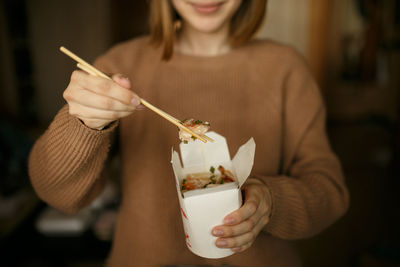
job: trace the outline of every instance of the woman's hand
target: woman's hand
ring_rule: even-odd
[[[69,103],[69,113],[78,118],[87,126],[93,129],[100,130],[112,122],[129,115],[133,112],[140,103],[139,97],[130,90],[131,86],[129,79],[119,75],[112,76],[113,81],[90,75],[82,71],[77,70],[72,73],[70,82],[63,94],[64,99]]]
[[[216,246],[222,248],[230,248],[235,252],[240,252],[245,250],[250,247],[264,226],[268,223],[271,209],[271,199],[269,191],[266,185],[262,182],[253,178],[249,178],[242,188],[244,195],[244,205],[224,218],[224,224],[213,228],[212,233],[215,236],[219,237],[216,241]]]

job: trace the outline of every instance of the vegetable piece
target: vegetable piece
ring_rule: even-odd
[[[205,134],[209,129],[210,127],[210,123],[208,122],[204,122],[200,120],[188,119],[184,119],[186,120],[181,121],[181,124],[188,128],[200,136]],[[179,130],[179,139],[185,143],[185,144],[190,141],[192,140],[196,140],[197,138],[193,136],[189,133],[180,129]]]
[[[210,168],[210,172],[213,173],[215,172],[215,169],[212,165]]]

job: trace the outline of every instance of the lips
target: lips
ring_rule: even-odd
[[[212,2],[208,3],[191,3],[191,4],[195,10],[199,13],[204,14],[210,14],[214,13],[220,9],[220,7],[225,3],[223,2]]]

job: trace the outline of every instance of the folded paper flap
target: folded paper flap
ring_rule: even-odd
[[[238,149],[238,151],[234,157],[232,161],[235,170],[234,170],[239,183],[239,187],[241,187],[244,183],[250,174],[253,166],[255,153],[255,149],[256,145],[253,137],[252,137],[244,144]]]
[[[172,153],[171,160],[172,165],[175,176],[176,181],[178,188],[180,184],[179,177],[183,176],[182,175],[182,168],[178,152],[177,152],[172,149]]]
[[[211,229],[216,225],[222,224],[223,218],[228,214],[236,210],[241,206],[242,202],[241,192],[239,188],[245,181],[250,173],[254,162],[255,146],[253,137],[245,144],[240,147],[232,161],[230,157],[227,143],[225,138],[213,132],[210,132],[206,134],[215,140],[213,143],[209,142],[205,144],[197,140],[186,144],[180,143],[180,154],[172,149],[171,161],[176,180],[176,184],[187,245],[192,252],[199,256],[209,258],[220,258],[230,256],[233,252],[229,249],[216,248],[215,243],[216,237],[211,235]],[[219,173],[218,165],[222,165],[227,170],[231,170],[238,179],[238,183],[230,183],[222,184],[212,188],[193,190],[182,193],[180,184],[187,174],[199,172],[208,172],[212,165],[215,169],[215,174]]]
[[[214,132],[208,132],[207,135],[215,140],[211,142],[204,143],[198,140],[193,141],[186,144],[182,143],[180,145],[183,167],[182,167],[179,155],[176,151],[172,150],[172,157],[171,161],[178,186],[180,182],[179,178],[184,175],[184,170],[189,171],[197,170],[196,172],[208,171],[211,166],[218,167],[216,166],[221,165],[228,169],[232,170],[237,178],[240,187],[242,186],[250,174],[253,166],[255,153],[255,143],[254,138],[250,138],[247,142],[240,147],[237,152],[232,161],[230,161],[229,149],[225,138],[222,136]]]
[[[229,149],[225,138],[222,136],[214,132],[208,132],[207,134],[210,138],[214,139],[214,142],[210,142],[204,143],[198,140],[193,141],[186,144],[182,143],[180,145],[180,149],[184,168],[195,166],[203,166],[206,172],[210,167],[212,165],[230,161]]]

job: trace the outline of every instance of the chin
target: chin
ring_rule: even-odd
[[[208,21],[201,20],[203,21],[188,22],[192,28],[199,32],[206,33],[211,33],[218,32],[224,25],[224,23],[222,22]]]

